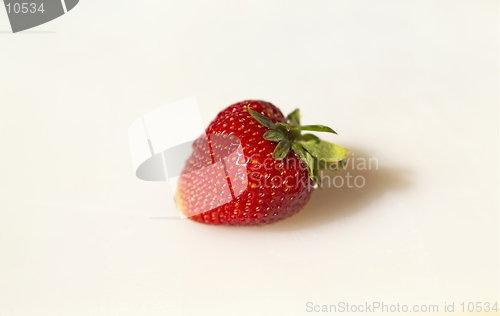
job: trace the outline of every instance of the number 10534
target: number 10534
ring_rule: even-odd
[[[44,11],[43,4],[42,2],[39,6],[35,3],[15,3],[11,5],[11,3],[7,3],[9,4],[6,4],[7,12],[8,14],[13,13],[43,13]]]
[[[461,311],[464,312],[498,312],[497,302],[491,302],[493,303],[485,302],[463,302],[459,305],[461,306]]]

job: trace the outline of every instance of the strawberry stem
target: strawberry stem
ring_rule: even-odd
[[[300,113],[298,109],[295,110],[286,117],[287,123],[280,122],[274,123],[266,116],[249,108],[248,109],[249,114],[261,124],[269,129],[263,136],[266,140],[278,143],[273,153],[273,158],[277,160],[281,160],[285,158],[291,149],[297,156],[307,167],[311,179],[319,184],[319,170],[327,169],[334,170],[341,170],[343,165],[343,160],[347,158],[349,150],[338,145],[323,140],[312,134],[301,134],[302,131],[323,132],[337,134],[334,130],[327,126],[321,125],[300,125]],[[336,164],[333,169],[332,164]]]

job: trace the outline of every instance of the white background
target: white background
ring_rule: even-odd
[[[117,1],[81,1],[71,12],[51,22],[19,34],[11,34],[5,10],[0,11],[0,315],[308,315],[305,303],[323,304],[381,302],[388,304],[440,304],[455,302],[456,312],[461,302],[499,301],[499,1]],[[350,175],[364,175],[367,185],[363,189],[333,188],[315,192],[308,206],[296,216],[277,224],[259,228],[233,228],[206,226],[186,220],[173,221],[149,219],[170,213],[174,206],[167,184],[140,181],[134,176],[127,140],[127,127],[140,116],[157,107],[190,96],[197,96],[206,125],[225,106],[251,97],[271,101],[286,113],[301,107],[304,123],[331,125],[340,135],[324,137],[351,149],[356,157],[378,158],[378,170],[350,170]]]

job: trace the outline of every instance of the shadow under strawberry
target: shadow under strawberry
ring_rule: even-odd
[[[351,216],[357,213],[367,210],[369,206],[385,196],[389,192],[405,190],[411,187],[411,170],[398,167],[383,167],[377,166],[373,163],[371,167],[357,169],[357,162],[353,167],[348,165],[345,170],[337,171],[323,171],[323,176],[330,180],[337,179],[328,184],[323,179],[323,188],[314,191],[309,202],[302,211],[284,221],[271,225],[255,228],[272,231],[293,230],[307,229],[317,226],[328,225],[335,221]],[[366,160],[374,157],[353,148],[350,152],[354,153],[356,158]],[[345,180],[349,177],[350,179],[350,188]],[[341,185],[340,178],[344,179],[344,185]],[[353,181],[357,178],[357,187]],[[364,184],[360,179],[364,179]]]

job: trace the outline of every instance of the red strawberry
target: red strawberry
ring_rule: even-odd
[[[203,223],[221,225],[259,225],[273,223],[288,217],[300,211],[309,200],[320,170],[325,168],[338,169],[338,163],[347,157],[348,150],[336,145],[323,141],[311,134],[300,135],[302,130],[336,133],[332,129],[321,125],[300,126],[298,109],[285,118],[279,109],[270,103],[262,101],[248,100],[231,105],[217,115],[207,128],[205,132],[193,145],[193,151],[178,181],[176,200],[179,209],[190,219]]]

